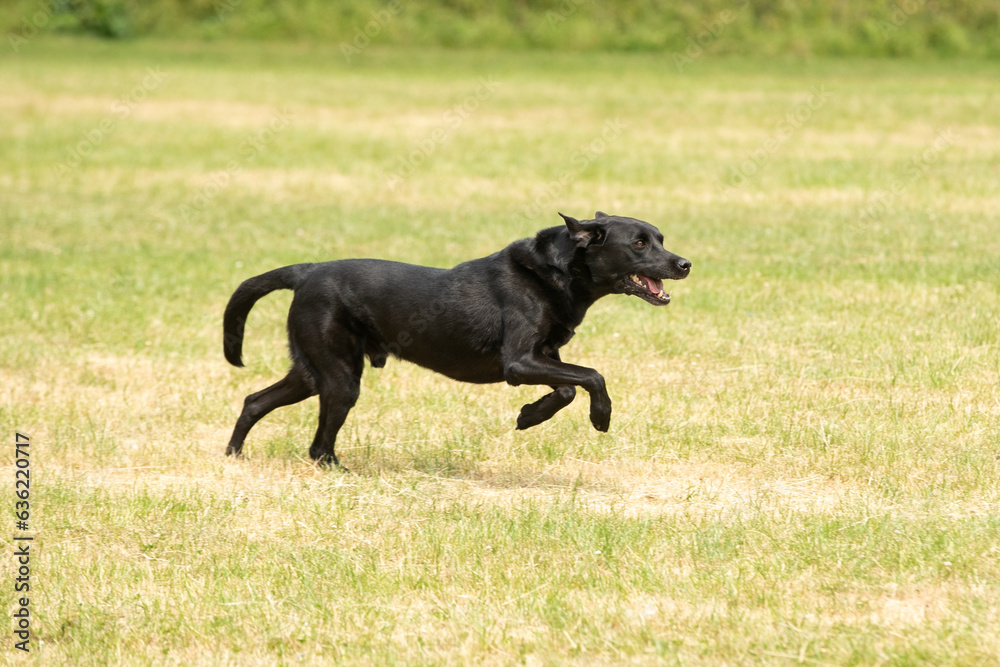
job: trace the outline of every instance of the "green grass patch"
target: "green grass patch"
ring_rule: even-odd
[[[367,49],[352,65],[336,46],[145,41],[126,44],[40,36],[23,55],[0,57],[5,122],[0,128],[0,409],[3,423],[33,436],[33,518],[39,549],[33,572],[34,655],[5,658],[41,664],[787,664],[995,664],[998,651],[997,533],[1000,468],[998,167],[1000,123],[991,113],[998,67],[982,62],[700,60],[680,73],[664,55]],[[538,388],[462,385],[400,362],[366,372],[360,400],[342,432],[337,452],[353,474],[318,471],[306,458],[317,416],[314,401],[277,411],[250,432],[245,462],[221,456],[243,398],[284,374],[287,292],[258,303],[248,323],[243,370],[222,360],[220,315],[231,292],[244,278],[289,263],[367,256],[449,267],[559,222],[556,211],[587,217],[596,209],[650,220],[695,267],[665,310],[619,296],[595,305],[563,357],[604,372],[615,407],[609,434],[589,425],[586,394],[550,421],[526,432],[513,431],[517,410],[540,395]]]

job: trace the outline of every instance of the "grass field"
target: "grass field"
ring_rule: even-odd
[[[1000,126],[997,64],[860,61],[694,61],[680,71],[668,57],[365,50],[347,65],[339,48],[150,42],[123,45],[40,37],[0,59],[0,413],[10,447],[2,462],[12,542],[14,429],[31,434],[34,653],[22,656],[6,634],[3,662],[47,664],[728,664],[939,665],[1000,664],[1000,348]],[[244,396],[280,378],[287,366],[283,326],[290,293],[270,295],[250,316],[242,370],[222,358],[221,315],[239,281],[283,264],[363,255],[449,267],[559,222],[556,211],[587,218],[597,209],[652,221],[695,267],[664,310],[621,295],[597,303],[562,356],[604,373],[615,409],[609,434],[590,428],[585,394],[549,422],[527,432],[513,431],[519,407],[541,395],[541,388],[462,385],[400,362],[366,372],[360,401],[342,432],[337,452],[353,474],[317,470],[305,457],[317,419],[314,401],[276,412],[250,432],[247,461],[221,456]],[[6,609],[13,610],[14,559],[2,564]]]

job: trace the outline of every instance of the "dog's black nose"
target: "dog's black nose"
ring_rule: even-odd
[[[681,258],[676,261],[678,267],[683,271],[687,272],[691,269],[692,263],[686,259]]]

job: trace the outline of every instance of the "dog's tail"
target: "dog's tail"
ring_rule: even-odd
[[[296,289],[312,271],[314,264],[297,264],[273,270],[246,280],[234,292],[227,305],[224,316],[224,355],[228,362],[237,367],[242,367],[242,348],[246,319],[251,309],[258,300],[272,291],[283,289]]]

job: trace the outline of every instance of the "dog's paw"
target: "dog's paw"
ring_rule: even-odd
[[[517,430],[525,430],[538,424],[545,420],[534,410],[529,410],[530,406],[525,406],[521,411],[517,419]]]
[[[334,453],[315,451],[311,449],[310,452],[310,456],[317,466],[322,469],[332,469],[341,467],[338,459]]]
[[[611,411],[610,406],[605,410],[600,410],[592,408],[590,418],[595,429],[601,432],[608,432],[610,425]]]
[[[601,432],[608,432],[610,425],[610,417],[608,419],[600,422],[592,420],[595,429]]]

